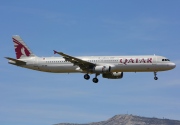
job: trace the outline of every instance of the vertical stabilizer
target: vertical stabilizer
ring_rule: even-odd
[[[16,35],[12,35],[14,36],[12,37],[15,49],[16,57],[18,59],[29,57],[34,57],[35,56],[32,52],[20,37],[21,36]]]

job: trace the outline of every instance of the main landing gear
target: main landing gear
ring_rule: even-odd
[[[154,72],[154,80],[158,80],[157,73],[158,72]]]
[[[99,80],[97,78],[93,78],[92,80],[94,83],[98,83]]]
[[[96,77],[91,80],[95,83],[99,83],[97,82],[99,81],[97,77],[99,74],[97,74],[94,76]],[[89,80],[90,78],[91,77],[87,74],[85,74],[84,77],[84,79]]]
[[[85,74],[84,77],[84,79],[89,80],[90,78],[91,77],[87,74]]]

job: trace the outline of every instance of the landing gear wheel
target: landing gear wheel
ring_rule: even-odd
[[[158,80],[158,77],[154,77],[154,80]]]
[[[85,74],[84,77],[84,79],[89,80],[90,78],[91,77],[87,74]]]
[[[97,78],[93,78],[93,80],[92,80],[94,83],[98,83],[99,80]]]
[[[154,72],[154,80],[158,80],[157,73],[158,72]]]

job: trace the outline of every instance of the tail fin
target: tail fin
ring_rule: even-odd
[[[14,44],[16,56],[17,59],[29,57],[34,57],[35,56],[32,52],[23,41],[20,37],[21,36],[15,35],[12,37]]]

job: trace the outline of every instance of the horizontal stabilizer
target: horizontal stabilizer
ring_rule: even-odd
[[[26,62],[12,58],[8,57],[4,57],[9,60],[9,63],[16,65],[26,65]]]

